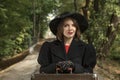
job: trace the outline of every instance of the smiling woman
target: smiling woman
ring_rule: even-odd
[[[57,16],[52,20],[51,21],[49,25],[50,29],[55,36],[56,36],[56,40],[49,42],[44,42],[39,53],[38,59],[38,63],[41,65],[40,69],[40,73],[57,73],[55,72],[62,73],[93,73],[93,68],[95,67],[96,63],[96,52],[92,44],[87,44],[80,39],[80,35],[88,28],[88,23],[84,16],[80,15],[82,14],[76,13],[65,12]]]
[[[64,38],[71,38],[72,39],[74,36],[76,32],[76,29],[78,28],[78,26],[77,27],[75,21],[72,18],[66,18],[66,19],[64,19],[62,23],[60,23],[61,25],[58,26],[58,30],[60,30],[60,31],[58,31],[57,36],[58,36],[58,40],[60,38],[60,40],[62,40],[62,37],[59,37],[60,34],[61,34],[61,36],[63,35]],[[63,39],[66,40],[66,39]],[[73,21],[74,21],[74,22]],[[62,27],[61,27],[62,26]],[[79,32],[80,33],[80,32]],[[62,33],[62,34],[61,33]]]

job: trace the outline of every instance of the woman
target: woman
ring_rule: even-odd
[[[46,42],[42,45],[38,58],[38,62],[41,66],[40,69],[40,73],[57,73],[55,72],[64,73],[70,73],[68,72],[77,73],[93,73],[93,68],[95,67],[96,63],[96,53],[94,48],[91,44],[87,44],[80,40],[80,36],[88,27],[88,23],[86,19],[81,14],[77,13],[74,13],[66,12],[62,14],[61,14],[53,19],[50,23],[49,25],[50,29],[55,36],[56,34],[56,40],[55,40],[51,42]]]

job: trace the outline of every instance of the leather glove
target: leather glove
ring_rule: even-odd
[[[74,63],[70,61],[61,61],[56,64],[56,68],[57,68],[61,69],[59,71],[63,73],[66,73],[71,72],[67,69],[72,68],[73,71],[74,67]]]

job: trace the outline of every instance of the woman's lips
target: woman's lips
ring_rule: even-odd
[[[69,35],[70,33],[70,35],[74,33],[72,32],[68,32]]]

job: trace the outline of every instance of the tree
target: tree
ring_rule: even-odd
[[[118,13],[120,13],[119,10],[119,5],[116,3],[119,3],[115,1],[117,0],[108,1],[104,0],[105,1],[95,0],[94,0],[93,9],[89,7],[88,7],[91,13],[90,17],[91,15],[90,25],[92,26],[91,29],[92,32],[91,35],[89,31],[87,35],[88,42],[93,42],[96,47],[98,53],[98,57],[101,58],[103,58],[109,55],[110,55],[110,50],[114,42],[118,32],[120,20],[118,16],[116,13]],[[88,5],[90,5],[90,1],[89,4],[87,4],[88,2],[85,3]],[[115,13],[114,12],[114,11],[117,12]]]
[[[29,5],[29,1],[27,0],[22,0],[24,1],[20,0],[21,1],[12,0],[8,1],[10,0],[1,0],[0,5],[1,5],[0,8],[0,12],[3,12],[1,13],[0,14],[0,19],[1,17],[0,24],[0,29],[1,27],[0,32],[0,60],[1,58],[2,57],[7,56],[11,56],[15,54],[20,52],[21,51],[26,48],[27,41],[25,41],[28,37],[29,35],[27,31],[30,30],[31,27],[29,26],[30,22],[28,19],[29,18],[27,14],[28,14],[29,6],[26,5]]]

